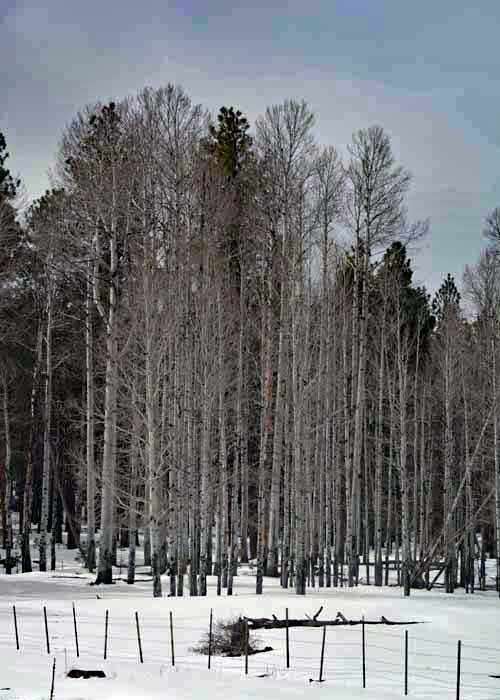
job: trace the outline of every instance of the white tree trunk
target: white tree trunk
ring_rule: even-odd
[[[30,540],[32,512],[33,490],[33,461],[32,456],[35,421],[36,399],[38,391],[38,380],[43,358],[43,324],[40,323],[38,329],[35,363],[33,370],[30,403],[30,419],[29,442],[27,449],[27,461],[23,501],[23,521],[22,544],[22,572],[27,573],[32,571]]]
[[[286,250],[286,231],[283,231],[280,271],[280,290],[278,330],[278,345],[276,391],[274,410],[274,423],[271,474],[271,486],[269,504],[268,553],[268,562],[267,573],[271,576],[278,576],[278,536],[280,492],[280,481],[282,465],[283,425],[283,407],[285,390],[284,377],[284,362],[286,350],[285,323],[287,285],[286,280],[285,260]]]
[[[46,316],[45,351],[45,377],[44,410],[43,457],[43,464],[40,531],[39,550],[39,569],[43,572],[47,571],[47,549],[50,481],[52,409],[52,344],[54,287],[53,282],[49,278],[47,293]]]
[[[351,527],[349,549],[349,586],[353,585],[358,576],[361,491],[362,481],[362,455],[365,401],[366,349],[367,282],[368,268],[368,253],[364,252],[361,257],[361,293],[359,297],[360,310],[359,315],[359,327],[354,339],[353,355],[357,354],[355,391],[354,414],[353,454],[352,469],[351,508],[351,516],[352,522]],[[356,317],[358,313],[357,305],[358,298],[355,293],[355,304],[354,313]],[[359,284],[356,279],[355,285]]]
[[[402,337],[399,299],[398,302],[398,321],[396,329],[397,337],[398,392],[399,404],[399,428],[400,432],[399,449],[399,460],[401,503],[401,533],[402,555],[402,576],[405,596],[409,596],[411,588],[411,562],[410,529],[409,486],[407,463],[408,451],[407,416],[408,392],[408,363],[406,343],[406,338]]]
[[[110,237],[110,278],[108,293],[108,311],[106,321],[106,354],[103,449],[102,462],[101,495],[101,513],[99,559],[96,583],[112,584],[114,518],[115,508],[116,440],[117,412],[118,364],[117,322],[117,297],[115,276],[118,268],[117,234],[114,225]]]
[[[203,357],[202,394],[200,398],[201,406],[200,465],[201,474],[200,483],[200,566],[198,586],[198,595],[207,596],[207,577],[209,566],[208,556],[211,550],[212,524],[210,509],[211,496],[209,471],[210,467],[210,402],[208,384],[208,356],[208,348],[202,348]]]
[[[146,355],[145,359],[146,409],[146,459],[148,504],[149,508],[148,519],[148,525],[150,536],[153,585],[153,597],[162,597],[162,590],[160,564],[160,551],[161,479],[160,461],[157,452],[157,427],[158,423],[157,414],[157,395],[158,377],[153,356],[154,350],[152,346],[153,340],[151,336],[150,322],[148,313],[149,309],[146,309]]]
[[[94,379],[94,345],[92,315],[92,290],[95,283],[89,279],[88,284],[86,303],[85,309],[86,313],[85,320],[86,362],[86,504],[87,526],[86,559],[86,565],[90,573],[94,571],[96,566],[95,515],[96,483],[95,444],[95,414]],[[90,264],[89,266],[89,277],[90,279]]]
[[[132,440],[129,457],[130,461],[129,513],[129,546],[127,576],[127,583],[132,585],[135,581],[136,559],[137,521],[137,490],[138,486],[137,482],[138,468],[138,430],[135,432],[134,428],[138,428],[135,409],[131,409],[134,411]]]
[[[12,458],[11,437],[11,431],[8,388],[7,381],[4,373],[2,376],[2,401],[4,425],[5,460],[4,464],[5,484],[5,517],[6,533],[4,533],[5,549],[5,570],[6,574],[10,574],[12,570],[12,566],[11,557],[13,541],[11,501],[13,494],[13,479],[11,459]]]
[[[443,494],[443,511],[445,518],[444,538],[445,548],[445,578],[446,592],[450,593],[454,591],[455,585],[455,547],[453,539],[453,524],[451,518],[447,517],[451,506],[453,497],[452,492],[452,472],[454,453],[454,444],[451,394],[452,390],[452,360],[451,356],[453,351],[451,344],[449,329],[446,329],[444,367],[444,402],[445,420],[444,443],[444,471]]]
[[[385,358],[386,350],[386,305],[384,300],[383,314],[381,322],[378,385],[378,415],[375,462],[376,462],[375,479],[374,518],[375,524],[375,547],[374,580],[375,586],[382,586],[383,582],[383,573],[382,550],[383,541],[382,518],[383,469],[384,459],[383,429],[384,417]]]
[[[496,547],[496,567],[497,571],[496,584],[497,590],[500,596],[500,452],[499,454],[500,447],[498,431],[498,392],[496,362],[496,344],[494,339],[492,342],[493,368],[493,400],[494,404],[493,415],[494,439],[494,457],[495,479],[495,525]]]
[[[259,457],[258,492],[257,517],[258,522],[257,535],[257,561],[256,584],[256,594],[263,594],[263,568],[266,544],[265,513],[265,501],[264,492],[266,487],[268,443],[272,427],[272,386],[273,382],[271,358],[271,329],[272,325],[271,318],[271,281],[269,277],[265,282],[266,286],[266,301],[263,311],[262,334],[261,338],[262,350],[262,377],[261,390],[262,404]]]

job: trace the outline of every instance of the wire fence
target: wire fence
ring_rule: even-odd
[[[90,610],[88,605],[82,615],[75,605],[34,608],[12,605],[12,623],[0,626],[0,646],[16,649],[20,654],[63,656],[66,667],[97,667],[111,663],[138,663],[157,672],[206,670],[213,673],[230,673],[316,683],[392,691],[418,698],[436,694],[460,700],[498,700],[500,696],[500,647],[486,646],[465,639],[459,640],[441,639],[422,634],[417,625],[409,627],[366,626],[326,627],[324,649],[322,645],[323,628],[289,627],[287,636],[286,629],[259,630],[256,634],[261,643],[272,647],[272,651],[241,657],[216,657],[197,654],[193,649],[209,630],[209,620],[200,619],[199,615],[172,615],[169,611],[160,616],[149,611],[123,610],[123,605],[104,607]]]

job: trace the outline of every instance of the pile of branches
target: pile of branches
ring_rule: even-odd
[[[206,633],[198,645],[192,649],[196,653],[208,655],[232,657],[244,656],[246,654],[251,655],[268,651],[273,651],[271,647],[260,648],[260,644],[259,640],[250,636],[245,618],[238,617],[224,621],[219,619],[213,627],[212,634],[210,639],[210,632]]]

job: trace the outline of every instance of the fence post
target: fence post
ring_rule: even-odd
[[[249,638],[248,619],[245,618],[245,671],[245,675],[248,675],[248,654]]]
[[[107,658],[108,633],[109,616],[109,612],[110,611],[106,610],[105,615],[105,633],[104,654],[104,660],[108,659]]]
[[[48,625],[46,608],[44,605],[43,609],[44,613],[45,633],[46,637],[46,641],[47,653],[50,654],[50,643],[49,638]]]
[[[75,606],[74,601],[72,604],[74,628],[76,651],[77,658],[79,658],[79,644],[78,635],[77,624]]]
[[[172,611],[170,611],[170,626],[171,648],[171,662],[173,667],[175,667],[175,661],[174,642],[173,621]]]
[[[54,700],[55,679],[56,658],[54,657],[52,669],[52,676],[51,685],[50,696],[50,700]]]
[[[286,668],[289,669],[290,667],[290,659],[289,636],[289,625],[288,627],[289,613],[288,608],[286,608],[285,615],[285,620],[286,642]]]
[[[366,652],[365,645],[366,647],[365,640],[365,619],[363,615],[362,620],[362,687],[366,689]]]
[[[210,671],[211,667],[211,663],[212,643],[212,635],[213,615],[213,611],[214,610],[210,609],[209,630],[209,634],[208,655],[208,668]]]
[[[326,629],[326,625],[324,625],[323,628],[322,645],[321,652],[320,671],[319,678],[319,682],[323,682],[323,677],[324,655],[325,649]]]
[[[460,700],[460,686],[461,664],[461,641],[459,639],[457,649],[457,669],[456,692],[456,700]]]
[[[405,630],[405,660],[404,683],[404,688],[405,686],[404,694],[408,696],[408,630]]]
[[[143,656],[141,640],[140,627],[139,622],[138,613],[136,610],[135,614],[136,624],[137,633],[138,645],[139,652],[140,662],[143,663]]]
[[[14,629],[15,629],[16,649],[18,650],[20,649],[19,642],[18,628],[17,623],[16,607],[17,606],[13,605]]]

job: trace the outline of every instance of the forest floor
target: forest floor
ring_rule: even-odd
[[[148,575],[138,574],[138,582],[131,587],[119,579],[113,586],[91,586],[94,577],[84,573],[73,552],[61,550],[56,572],[0,576],[0,699],[39,700],[50,697],[52,666],[56,658],[54,699],[59,700],[161,700],[206,700],[226,700],[231,696],[247,700],[276,700],[277,695],[288,698],[327,691],[336,700],[390,700],[404,697],[404,634],[408,630],[408,693],[413,699],[456,698],[457,642],[462,641],[460,685],[460,697],[464,700],[492,700],[500,698],[500,680],[489,677],[500,674],[500,602],[495,592],[448,595],[441,591],[412,591],[411,598],[405,598],[400,587],[367,587],[308,590],[306,597],[296,597],[293,590],[283,591],[276,580],[266,579],[262,597],[254,594],[255,579],[249,570],[236,578],[234,597],[217,597],[215,578],[210,578],[207,598],[152,598],[152,585]],[[362,626],[327,627],[323,675],[324,683],[318,683],[323,629],[290,628],[290,668],[286,669],[285,630],[260,631],[255,634],[263,646],[270,645],[274,650],[249,657],[246,676],[244,658],[212,657],[210,671],[207,667],[207,658],[192,651],[208,630],[211,607],[214,621],[239,616],[284,618],[286,607],[292,619],[314,614],[323,605],[320,619],[334,619],[338,611],[350,619],[378,620],[382,615],[391,620],[420,620],[422,625],[402,626],[366,625],[366,690],[362,686]],[[65,674],[72,668],[104,670],[106,679],[70,679]],[[139,619],[144,663],[140,663],[135,612]],[[103,660],[106,610],[109,615],[107,659]],[[79,659],[76,652],[72,602],[75,606],[79,643]],[[170,628],[170,611],[173,619],[175,663],[172,667]],[[16,609],[20,650],[16,649],[13,605]],[[48,654],[43,609],[46,608],[50,650]],[[168,576],[164,579],[164,592],[168,592]]]

